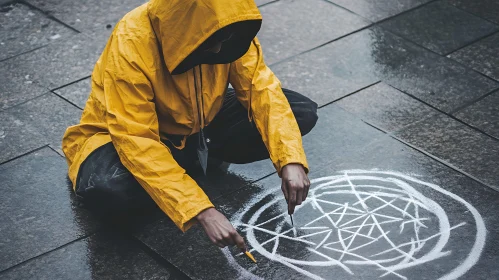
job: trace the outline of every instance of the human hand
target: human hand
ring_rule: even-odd
[[[288,214],[293,214],[295,209],[296,205],[301,205],[302,202],[306,200],[310,186],[310,182],[306,173],[302,165],[300,164],[288,164],[282,168],[281,176],[282,178],[282,183],[281,188],[284,195],[288,204]]]
[[[242,251],[246,251],[246,245],[243,238],[238,234],[236,230],[224,215],[214,208],[209,208],[199,213],[196,217],[197,221],[201,224],[210,241],[221,248],[228,246],[237,245]]]

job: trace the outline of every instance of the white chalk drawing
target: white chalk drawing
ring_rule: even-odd
[[[462,198],[438,186],[401,173],[384,171],[348,170],[333,176],[313,179],[307,200],[295,210],[294,221],[296,227],[291,227],[289,218],[284,206],[280,186],[268,191],[249,203],[233,217],[232,222],[245,234],[249,247],[259,255],[286,266],[312,279],[331,279],[340,269],[346,276],[351,275],[353,279],[361,275],[363,279],[391,276],[390,279],[408,279],[407,270],[446,258],[451,258],[452,250],[448,245],[457,229],[466,227],[466,232],[472,232],[472,236],[463,242],[469,242],[467,254],[453,266],[434,278],[441,279],[455,279],[460,277],[477,262],[485,243],[486,231],[483,219],[476,209]],[[446,212],[440,204],[423,194],[425,188],[427,193],[436,192],[464,208],[470,218],[466,221],[450,222]],[[223,254],[240,270],[244,270],[226,249]],[[326,277],[314,271],[330,268],[330,277]],[[248,271],[244,271],[245,278],[259,278]],[[421,191],[416,190],[416,185]]]

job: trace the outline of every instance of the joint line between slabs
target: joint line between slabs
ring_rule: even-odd
[[[450,58],[445,55],[436,52],[411,40],[411,39],[405,37],[405,35],[401,34],[398,33],[389,29],[379,26],[381,28],[385,31],[392,34],[393,35],[402,39],[411,44],[412,44],[417,47],[427,51],[433,54],[449,60],[471,71],[476,73],[485,78],[491,81],[497,82],[496,80],[472,68],[468,66],[463,64],[460,62]]]
[[[170,273],[170,277],[174,276],[172,277],[175,279],[184,280],[184,279],[188,280],[192,279],[188,276],[181,270],[163,257],[153,249],[146,244],[141,241],[136,237],[132,235],[129,235],[130,240],[133,242],[143,251],[149,256],[153,259],[155,260]]]
[[[32,9],[36,10],[41,13],[46,17],[56,22],[73,31],[77,33],[83,33],[78,30],[62,21],[55,17],[56,16],[51,15],[44,10],[24,0],[18,0],[17,3],[20,3]]]
[[[391,87],[403,93],[421,103],[431,108],[448,117],[482,134],[483,134],[496,141],[499,141],[499,138],[498,138],[487,133],[457,118],[449,113],[446,112],[432,105],[413,95],[405,91],[388,84]],[[490,92],[486,94],[492,94],[493,92],[497,90],[497,88]],[[390,134],[400,131],[400,129],[391,133]],[[420,121],[426,119],[425,117],[424,119],[418,121]],[[406,127],[410,125],[412,124],[405,126]]]
[[[499,91],[499,89],[497,88],[496,88],[492,90],[484,95],[483,95],[472,100],[455,109],[448,113],[451,115],[453,115],[469,107],[491,95]]]
[[[332,101],[324,104],[318,107],[318,109],[321,109],[327,106],[337,102],[348,97],[353,95],[359,92],[369,88],[378,84],[382,82],[383,81],[379,80],[377,81],[359,89],[347,94]]]
[[[49,90],[54,91],[59,90],[63,88],[77,83],[89,78],[91,78],[91,75],[89,75],[84,77],[68,83]]]
[[[373,21],[368,18],[365,17],[359,14],[358,14],[351,10],[338,4],[333,2],[329,0],[323,0],[323,1],[333,5],[336,7],[348,12],[354,15],[362,18],[362,19],[366,20],[371,23],[375,23]]]
[[[55,95],[56,97],[60,98],[65,101],[71,105],[75,107],[81,111],[84,109],[82,108],[81,108],[77,105],[73,103],[73,102],[61,95],[52,90],[51,93]]]
[[[398,141],[408,147],[425,155],[445,166],[469,178],[485,187],[487,187],[496,191],[499,192],[499,188],[495,187],[484,182],[472,175],[449,163],[414,145],[408,142],[403,140],[389,132],[385,131],[385,130],[374,125],[364,120],[363,122],[372,127],[387,135],[393,139]]]
[[[432,0],[427,2],[409,9],[397,14],[388,17],[377,22],[373,22],[361,28],[341,36],[322,44],[288,57],[274,63],[268,65],[269,67],[273,67],[280,64],[288,61],[296,57],[301,55],[315,50],[334,42],[349,36],[367,29],[377,26],[381,23],[389,20],[400,15],[410,12],[414,10],[422,7],[431,3],[438,1],[439,0]],[[325,1],[331,4],[335,4],[326,0]],[[363,17],[355,13],[354,14],[363,18]],[[341,7],[348,11],[350,10]],[[279,0],[274,1],[278,2]]]
[[[24,52],[19,53],[14,55],[0,60],[0,63],[4,62],[9,60],[20,56],[26,54],[30,53],[43,48],[47,47],[50,44],[44,44],[40,46],[26,51]]]
[[[36,152],[44,148],[49,147],[49,144],[45,144],[45,145],[39,147],[31,150],[20,155],[16,156],[15,157],[2,162],[0,162],[0,166],[4,164],[6,164],[12,161],[16,160],[20,158]]]
[[[495,187],[484,182],[472,175],[464,171],[450,163],[443,160],[427,152],[422,149],[403,140],[393,135],[387,133],[390,137],[411,148],[429,157],[459,173],[471,179],[485,187],[487,187],[496,191],[499,192],[499,188]]]
[[[477,38],[466,44],[458,48],[443,55],[444,56],[446,57],[455,53],[478,42],[485,39],[493,36],[499,33],[499,26],[498,29],[490,33]],[[498,25],[496,24],[495,24],[496,26]]]
[[[47,251],[40,254],[27,259],[8,268],[1,271],[0,270],[0,274],[2,274],[20,266],[21,266],[33,260],[49,254],[53,252],[68,246],[79,241],[95,235],[99,230],[90,233],[82,236],[69,242]]]

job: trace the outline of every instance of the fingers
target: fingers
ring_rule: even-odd
[[[307,177],[304,183],[304,189],[303,194],[302,201],[305,201],[308,195],[309,190],[310,186],[310,182]]]
[[[235,230],[232,234],[232,238],[235,243],[240,250],[244,252],[247,251],[247,248],[245,243],[244,240],[241,235],[239,235]]]
[[[227,246],[227,245],[220,241],[223,239],[219,238],[221,239],[210,238],[211,242],[217,246],[221,248],[223,248]]]
[[[282,180],[282,182],[281,189],[287,202],[289,201],[288,190],[287,182],[284,180]]]
[[[215,238],[211,240],[214,244],[221,248],[223,248],[227,246],[231,246],[235,245],[244,252],[246,251],[246,245],[242,236],[238,234],[236,230],[234,229],[233,229],[221,234]]]
[[[286,184],[289,186],[288,189],[288,199],[289,197],[288,204],[288,214],[290,214],[290,215],[294,213],[294,210],[297,203],[297,192],[295,188],[290,184]]]

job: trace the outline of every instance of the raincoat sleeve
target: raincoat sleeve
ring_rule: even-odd
[[[268,150],[273,163],[280,177],[282,168],[286,165],[292,163],[297,163],[302,164],[308,174],[308,165],[302,144],[302,138],[298,125],[288,102],[282,90],[280,82],[263,60],[263,55],[262,50],[257,38],[255,38],[252,43],[247,53],[239,59],[231,64],[230,75],[230,82],[236,92],[238,99],[248,110],[250,121],[253,120]]]
[[[148,71],[154,57],[145,50],[136,45],[130,40],[121,40],[113,39],[107,53],[107,64],[104,74],[104,83],[105,101],[107,106],[106,119],[112,141],[124,166],[128,169],[161,209],[184,233],[194,223],[197,213],[214,206],[203,191],[192,178],[187,175],[174,159],[168,147],[160,141],[158,118],[155,110],[154,93],[148,76],[155,75],[155,71]]]

